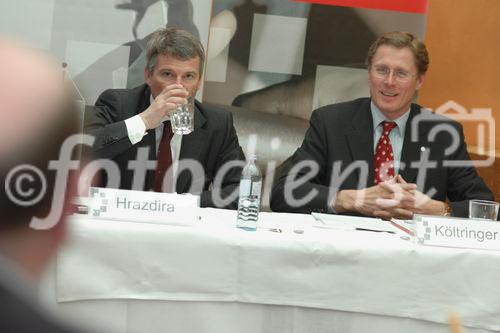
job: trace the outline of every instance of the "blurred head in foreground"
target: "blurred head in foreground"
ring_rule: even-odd
[[[0,106],[0,179],[2,186],[0,193],[0,256],[8,261],[26,276],[36,280],[54,254],[63,239],[65,229],[64,214],[46,230],[35,230],[29,226],[33,216],[43,217],[48,215],[53,199],[65,203],[70,199],[72,191],[71,181],[64,182],[64,193],[69,194],[53,198],[56,171],[49,169],[49,161],[58,160],[60,148],[66,138],[77,133],[76,113],[73,109],[70,97],[63,81],[61,68],[58,63],[47,55],[10,40],[0,39]]]

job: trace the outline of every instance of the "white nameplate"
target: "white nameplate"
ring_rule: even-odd
[[[167,193],[125,190],[102,188],[91,188],[89,194],[90,198],[89,203],[88,217],[97,218],[127,221],[156,223],[180,225],[193,225],[197,221],[199,204],[199,196],[189,195],[182,195]]]
[[[480,221],[471,219],[438,217],[420,215],[416,217],[416,241],[418,244],[447,247],[468,248],[496,250],[500,250],[500,224],[492,221]]]

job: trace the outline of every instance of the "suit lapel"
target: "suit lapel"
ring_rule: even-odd
[[[206,119],[200,110],[202,105],[196,101],[195,103],[194,118],[194,130],[189,134],[182,137],[180,154],[179,155],[179,160],[193,159],[202,163],[201,153],[206,150],[207,136],[208,131],[205,127]],[[176,190],[180,193],[187,191],[191,182],[191,177],[178,177],[177,180]]]
[[[351,128],[347,130],[346,137],[352,161],[368,161],[368,179],[367,186],[373,185],[374,179],[374,164],[373,157],[374,159],[373,144],[373,122],[370,107],[370,99],[366,99],[358,110],[356,110],[351,123]],[[361,179],[359,169],[355,169],[358,175],[358,184]]]
[[[427,136],[428,127],[421,122],[415,129],[418,133],[418,138],[416,141],[412,141],[412,134],[414,129],[412,123],[417,115],[420,114],[420,109],[416,104],[412,104],[409,116],[406,125],[405,134],[401,157],[402,166],[405,167],[398,172],[408,183],[415,183],[417,175],[418,169],[410,167],[412,162],[420,160],[421,151],[421,147],[424,147],[424,142],[422,142],[422,138],[426,138]]]
[[[149,87],[145,84],[139,88],[143,91],[141,91],[141,97],[136,108],[136,114],[139,114],[148,108],[150,105],[151,91]]]

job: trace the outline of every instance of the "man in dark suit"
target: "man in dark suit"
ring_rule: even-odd
[[[49,316],[37,302],[36,282],[55,254],[66,233],[65,215],[52,214],[53,202],[62,203],[64,208],[69,201],[74,182],[58,181],[58,171],[50,170],[49,162],[58,161],[61,146],[68,136],[77,133],[76,111],[70,103],[69,95],[63,86],[62,71],[57,63],[26,47],[1,40],[0,45],[0,139],[0,182],[2,186],[0,193],[0,332],[74,332]],[[43,218],[43,223],[34,223],[33,217]],[[57,184],[62,187],[56,192]]]
[[[468,200],[473,199],[493,200],[492,193],[477,174],[468,156],[461,124],[446,118],[426,111],[412,101],[416,93],[422,86],[429,61],[425,45],[410,33],[391,32],[377,39],[370,48],[367,59],[369,73],[368,77],[371,97],[327,106],[314,111],[311,117],[309,129],[301,146],[287,162],[272,191],[271,208],[275,211],[304,212],[321,212],[373,216],[384,218],[410,218],[415,214],[468,216]]]
[[[120,175],[120,182],[107,182],[115,176],[109,173],[102,181],[110,187],[138,190],[165,190],[164,177],[171,175],[176,179],[175,192],[180,193],[188,192],[201,195],[201,207],[236,208],[237,192],[244,156],[234,129],[231,112],[222,109],[206,107],[195,101],[194,120],[194,131],[187,135],[172,135],[170,122],[164,122],[178,105],[187,103],[187,98],[193,98],[200,85],[203,71],[204,51],[198,39],[186,31],[174,28],[158,29],[152,36],[147,45],[147,63],[144,73],[146,84],[132,89],[118,89],[104,91],[96,102],[93,112],[86,116],[85,131],[95,136],[93,151],[97,157],[114,161],[118,167]],[[191,168],[180,168],[181,163],[191,161]],[[162,161],[166,158],[169,171],[165,172],[165,168]],[[163,145],[165,137],[169,132],[169,144]]]

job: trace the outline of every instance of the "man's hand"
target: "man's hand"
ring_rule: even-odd
[[[160,94],[156,96],[154,102],[144,111],[139,114],[145,125],[147,130],[155,128],[167,117],[174,111],[178,104],[187,104],[188,91],[180,84],[171,84],[173,85],[166,86]]]
[[[365,189],[359,190],[343,190],[338,193],[333,207],[335,211],[339,213],[354,212],[369,216],[375,216],[383,218],[389,218],[393,217],[402,218],[406,218],[411,217],[412,213],[403,207],[403,203],[409,202],[410,206],[413,199],[413,193],[416,188],[416,184],[406,184],[398,183],[393,179]]]
[[[414,200],[409,202],[404,202],[403,205],[404,208],[411,211],[415,214],[436,215],[443,215],[446,210],[446,205],[443,201],[434,200],[429,197],[421,192],[415,189],[414,194]],[[396,175],[395,179],[398,184],[408,184],[400,175]]]
[[[336,199],[333,205],[334,210],[338,213],[356,212],[368,216],[372,216],[388,220],[392,218],[403,219],[411,219],[413,214],[442,215],[446,212],[446,203],[432,199],[418,190],[416,184],[408,183],[398,174],[396,177],[390,180],[368,188],[360,190],[343,190],[338,192]]]
[[[405,182],[397,182],[396,177],[391,180],[379,184],[382,188],[392,192],[391,196],[382,197],[376,200],[378,207],[373,213],[373,216],[383,219],[388,220],[392,218],[403,219],[412,219],[413,213],[408,207],[414,206],[416,186],[415,184],[409,184]]]

